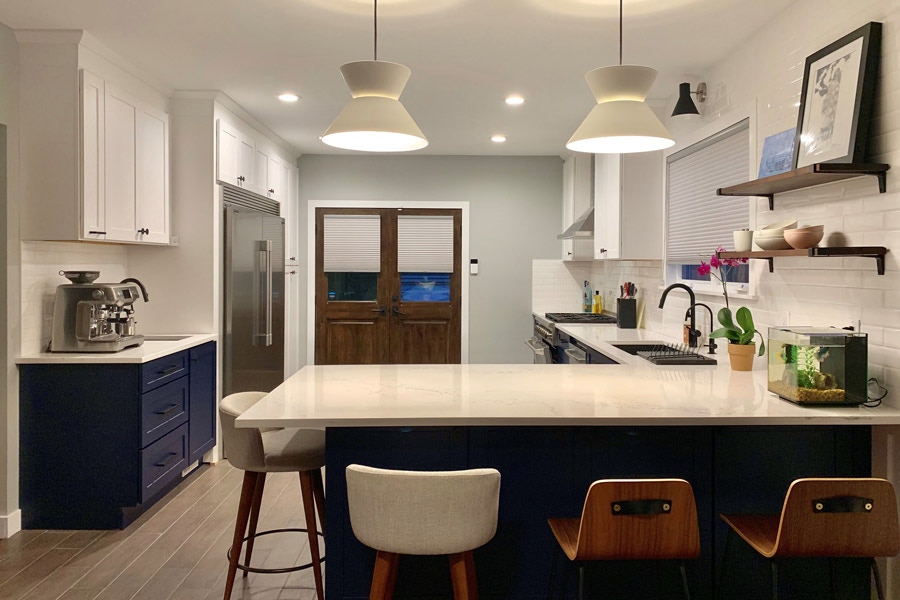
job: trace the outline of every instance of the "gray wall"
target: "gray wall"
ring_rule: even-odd
[[[469,202],[470,257],[479,259],[479,274],[471,277],[465,264],[463,277],[469,277],[470,324],[469,335],[469,363],[531,363],[531,353],[523,341],[532,334],[531,313],[531,260],[537,258],[559,258],[560,248],[556,236],[561,230],[562,160],[558,157],[432,156],[352,156],[306,155],[299,159],[299,196],[302,239],[306,236],[308,203],[312,200],[353,200]],[[306,290],[301,288],[301,340],[306,339]],[[304,347],[301,358],[302,364],[309,364]],[[309,275],[304,271],[302,281],[311,282]],[[300,246],[305,252],[306,240],[301,239]],[[300,260],[305,269],[306,255]]]

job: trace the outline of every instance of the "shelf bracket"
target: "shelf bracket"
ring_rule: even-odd
[[[774,209],[774,194],[766,194],[768,195],[763,195],[764,198],[765,196],[768,200],[769,211],[773,211]],[[771,259],[770,261],[770,272],[771,270]]]
[[[883,171],[876,174],[878,181],[879,193],[886,193],[886,171]],[[881,262],[883,265],[883,256]],[[883,274],[882,272],[878,274]]]
[[[769,270],[770,273],[774,272],[774,259],[775,258],[769,257],[765,259],[767,261]]]
[[[877,271],[878,275],[885,275],[885,255],[876,255],[872,257],[876,259]]]

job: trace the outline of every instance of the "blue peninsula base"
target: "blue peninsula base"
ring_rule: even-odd
[[[687,565],[692,598],[711,600],[719,584],[730,600],[766,598],[771,592],[769,565],[739,540],[732,543],[724,576],[721,568],[727,528],[718,516],[722,513],[779,512],[789,482],[800,477],[869,476],[871,472],[871,428],[867,426],[824,426],[520,427],[327,428],[327,540],[326,594],[330,600],[368,598],[375,552],[356,541],[348,518],[344,469],[350,463],[397,469],[436,470],[494,467],[502,473],[498,531],[494,539],[474,553],[480,594],[483,600],[547,598],[552,556],[558,550],[546,522],[548,517],[579,516],[589,484],[596,479],[678,477],[691,482],[697,501],[702,551],[701,557]],[[586,596],[622,599],[683,598],[677,564],[607,563],[593,565],[588,569]],[[446,557],[403,557],[394,597],[402,599],[452,598]],[[779,564],[779,598],[824,598],[831,594],[830,566],[826,560],[793,559]],[[869,582],[866,562],[856,559],[834,560],[834,581],[838,598],[867,597]]]

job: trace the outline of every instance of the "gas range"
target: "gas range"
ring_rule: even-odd
[[[590,313],[545,313],[545,318],[549,321],[555,323],[583,323],[610,324],[618,322],[616,317],[611,315]]]

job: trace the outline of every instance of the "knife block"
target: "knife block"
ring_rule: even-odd
[[[636,328],[636,298],[617,298],[617,328],[630,329]]]

